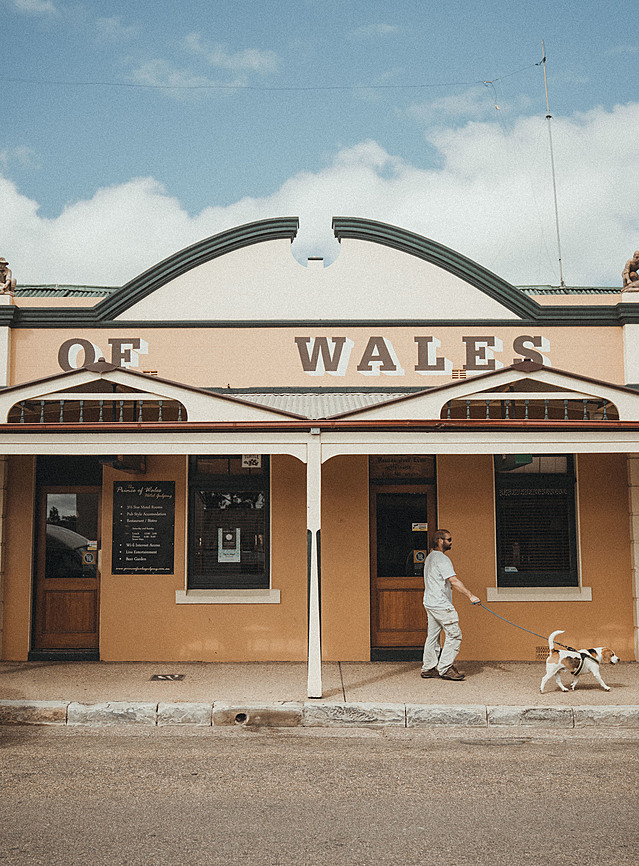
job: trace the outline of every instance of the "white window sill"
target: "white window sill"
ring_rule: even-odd
[[[510,602],[514,601],[561,602],[568,601],[573,602],[592,601],[592,592],[591,587],[508,587],[502,588],[488,587],[486,596],[488,602]]]
[[[245,590],[176,590],[176,604],[280,604],[280,590],[274,589],[249,589]]]

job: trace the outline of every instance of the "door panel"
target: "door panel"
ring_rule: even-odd
[[[423,561],[428,551],[428,528],[434,528],[435,512],[434,486],[412,484],[371,487],[371,642],[373,647],[415,647],[424,643],[426,630],[426,618],[423,606]]]
[[[41,489],[38,514],[38,544],[33,645],[34,650],[71,650],[98,649],[99,593],[98,553],[100,542],[100,488],[50,487]]]

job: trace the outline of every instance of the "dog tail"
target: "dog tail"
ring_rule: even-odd
[[[562,630],[557,630],[550,634],[548,639],[550,652],[552,652],[554,648],[554,640],[557,635],[564,633],[564,631]]]

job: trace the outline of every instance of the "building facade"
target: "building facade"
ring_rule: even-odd
[[[2,534],[2,659],[99,658],[106,660],[308,661],[309,695],[321,695],[321,661],[418,658],[425,636],[422,567],[432,529],[444,525],[455,536],[453,563],[467,586],[500,615],[543,635],[562,627],[575,645],[611,644],[625,660],[639,657],[639,608],[635,556],[639,529],[639,303],[620,289],[515,287],[455,251],[393,226],[350,217],[333,220],[341,254],[328,268],[318,258],[301,265],[290,254],[298,220],[279,218],[238,227],[179,251],[121,288],[19,287],[0,296],[0,454]],[[481,610],[461,604],[464,658],[489,660],[534,659],[542,640],[530,637]]]

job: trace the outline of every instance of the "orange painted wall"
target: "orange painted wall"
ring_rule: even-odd
[[[185,457],[148,457],[145,481],[176,480],[175,574],[153,576],[110,574],[111,550],[111,516],[113,481],[122,475],[110,469],[105,471],[103,562],[101,593],[101,658],[105,660],[132,660],[257,661],[302,660],[306,658],[306,536],[305,467],[292,457],[272,457],[271,472],[272,588],[281,590],[281,604],[228,604],[176,605],[175,590],[184,590],[187,474]]]
[[[581,585],[592,587],[592,602],[492,602],[487,605],[501,616],[542,635],[561,628],[565,630],[563,641],[574,646],[611,645],[622,658],[633,659],[632,596],[626,460],[624,455],[592,454],[577,457]],[[495,541],[492,456],[446,456],[438,458],[438,487],[439,525],[450,530],[454,538],[451,558],[462,581],[486,603],[486,588],[495,585]],[[545,644],[542,639],[527,634],[499,620],[480,608],[472,608],[465,597],[456,593],[455,602],[464,636],[460,658],[491,660],[535,660],[536,646]]]
[[[453,537],[453,546],[449,554],[459,577],[467,587],[485,602],[487,586],[495,586],[495,534],[493,484],[493,461],[490,455],[442,455],[437,457],[437,483],[438,527],[448,529]],[[497,641],[488,630],[492,625],[486,612],[471,606],[466,597],[454,591],[453,601],[459,614],[463,637],[462,649],[459,657],[467,659],[521,657],[500,655]],[[519,650],[511,641],[511,651]]]
[[[332,458],[323,465],[322,482],[323,507],[322,512],[322,652],[324,660],[370,660],[370,599],[368,458],[364,456]]]
[[[33,510],[35,499],[35,458],[28,456],[13,456],[8,458],[8,483],[5,538],[4,614],[1,658],[8,660],[26,660],[30,647],[31,616],[33,535],[34,531]]]
[[[305,465],[291,457],[273,456],[271,464],[272,518],[272,587],[281,591],[281,604],[255,605],[175,605],[175,591],[184,589],[186,489],[186,459],[166,456],[149,458],[147,480],[176,480],[175,575],[154,576],[110,574],[112,482],[121,474],[105,468],[101,602],[101,656],[104,660],[303,661],[306,657],[306,514]],[[565,628],[564,642],[579,646],[609,644],[626,660],[633,658],[632,596],[626,467],[625,455],[582,455],[577,459],[581,583],[592,588],[592,602],[490,602],[495,612],[542,635]],[[322,561],[322,623],[323,655],[326,660],[368,660],[370,649],[370,616],[368,459],[364,456],[332,458],[323,466]],[[495,537],[492,457],[464,455],[438,457],[438,524],[452,531],[454,541],[451,557],[461,580],[485,601],[487,587],[495,585]],[[20,456],[9,459],[4,602],[3,659],[26,660],[29,649],[31,615],[34,481],[34,459]],[[518,659],[534,661],[536,647],[544,641],[509,626],[455,594],[464,636],[461,659],[499,660]]]

